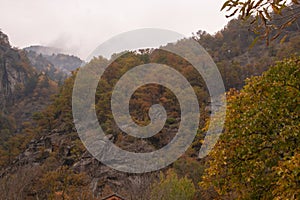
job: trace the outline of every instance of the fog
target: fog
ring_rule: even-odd
[[[224,27],[228,20],[225,18],[225,14],[220,11],[223,1],[219,0],[215,1],[193,0],[184,1],[180,0],[153,0],[149,1],[133,0],[124,1],[110,0],[50,0],[28,0],[24,1],[20,0],[0,0],[1,5],[0,12],[0,27],[3,32],[9,35],[11,45],[21,48],[32,45],[42,45],[55,47],[64,49],[64,51],[78,56],[84,59],[101,43],[118,34],[128,31],[141,28],[159,28],[172,30],[187,36],[191,36],[193,32],[200,30],[204,30],[210,33],[214,33]]]

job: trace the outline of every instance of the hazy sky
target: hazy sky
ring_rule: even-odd
[[[204,30],[210,33],[214,33],[224,27],[228,21],[220,10],[224,0],[129,0],[0,0],[0,27],[2,31],[9,35],[10,41],[12,45],[20,48],[36,44],[52,46],[62,48],[71,53],[79,56],[84,59],[100,44],[115,35],[124,32],[140,28],[159,28],[172,30],[188,36],[199,30]]]

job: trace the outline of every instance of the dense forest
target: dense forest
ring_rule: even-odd
[[[300,37],[299,20],[288,27],[285,34],[278,36],[268,46],[264,40],[256,40],[257,34],[249,29],[252,19],[233,19],[221,30],[213,35],[201,30],[195,33],[193,37],[180,40],[167,46],[175,45],[185,52],[187,40],[194,40],[201,44],[214,60],[222,76],[225,86],[227,103],[226,120],[223,133],[211,153],[201,160],[197,157],[210,121],[210,96],[204,81],[190,63],[176,55],[159,48],[130,51],[124,53],[111,63],[99,81],[95,98],[95,107],[99,123],[111,141],[120,148],[133,152],[149,152],[162,148],[174,138],[180,123],[180,106],[176,97],[168,88],[155,84],[148,84],[139,88],[132,96],[129,103],[131,118],[142,127],[150,122],[148,112],[152,104],[161,104],[167,110],[167,119],[164,127],[158,134],[146,139],[140,139],[127,135],[117,126],[110,108],[110,101],[113,89],[119,79],[129,70],[138,65],[150,63],[158,63],[172,66],[184,76],[192,86],[198,99],[201,115],[197,134],[190,148],[175,162],[163,170],[141,174],[134,174],[117,171],[106,166],[93,157],[82,144],[75,127],[72,112],[72,95],[74,83],[81,60],[77,58],[60,54],[47,56],[10,47],[6,34],[1,32],[0,43],[1,86],[0,139],[0,199],[76,199],[85,200],[100,199],[115,192],[127,199],[184,199],[299,199],[300,195],[300,75]],[[98,66],[111,61],[100,56],[91,60],[86,66]],[[68,59],[66,70],[75,70],[70,73],[62,72],[60,64],[62,59]],[[13,86],[12,80],[17,81]],[[11,73],[6,72],[9,67]]]

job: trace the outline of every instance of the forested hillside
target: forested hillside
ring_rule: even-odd
[[[130,101],[130,113],[136,124],[147,125],[149,121],[148,111],[152,104],[160,103],[167,110],[167,119],[164,128],[156,135],[147,139],[138,139],[128,135],[118,128],[111,113],[110,102],[113,88],[121,76],[135,66],[148,63],[159,63],[172,66],[190,82],[197,96],[201,113],[198,133],[192,145],[180,159],[160,172],[137,174],[124,173],[111,169],[92,157],[82,144],[75,129],[72,112],[72,93],[77,71],[73,71],[71,76],[67,78],[47,107],[40,112],[34,112],[29,123],[23,125],[20,134],[8,138],[6,133],[1,134],[1,142],[0,199],[99,199],[113,193],[119,193],[127,199],[274,199],[297,199],[300,194],[299,148],[300,60],[299,54],[300,42],[299,28],[290,26],[288,38],[279,38],[268,46],[262,41],[252,45],[256,35],[248,30],[249,23],[234,19],[222,30],[213,35],[200,31],[192,38],[185,39],[169,45],[178,45],[183,52],[186,40],[196,40],[208,51],[216,63],[224,81],[227,94],[228,104],[224,133],[211,154],[202,160],[197,158],[209,121],[209,111],[210,99],[205,83],[190,63],[178,56],[160,49],[146,49],[127,52],[112,63],[102,77],[97,88],[95,105],[99,123],[111,141],[121,148],[133,152],[149,152],[165,146],[176,134],[180,121],[180,106],[174,94],[167,88],[154,84],[148,84],[136,90]],[[49,99],[49,95],[54,93],[57,84],[45,75],[34,71],[32,76],[36,78],[35,86],[25,93],[32,102],[41,102],[41,97]],[[1,118],[1,130],[11,130],[10,126],[18,127],[19,122],[12,117]],[[101,56],[92,60],[86,66],[98,66],[109,61]],[[25,97],[14,106],[15,113],[29,105]],[[2,55],[1,60],[7,59],[7,55]]]
[[[49,105],[51,101],[51,96],[58,92],[58,84],[42,73],[38,73],[31,64],[24,51],[11,47],[8,36],[1,32],[0,33],[0,79],[1,83],[0,88],[0,146],[1,166],[10,164],[21,151],[21,150],[25,149],[26,145],[35,134],[31,132],[27,128],[32,126],[32,117],[34,113],[42,111],[45,107]]]

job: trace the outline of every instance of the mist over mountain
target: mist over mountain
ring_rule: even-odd
[[[136,89],[129,102],[130,114],[135,122],[142,127],[150,123],[148,112],[153,103],[163,105],[167,114],[167,120],[162,130],[151,138],[141,139],[130,136],[117,126],[111,110],[111,94],[118,80],[128,71],[136,66],[151,63],[158,63],[171,66],[179,72],[188,80],[196,94],[201,113],[198,132],[190,148],[175,162],[161,171],[142,174],[125,173],[109,168],[92,156],[81,142],[74,124],[72,112],[72,95],[77,68],[82,65],[82,60],[75,56],[62,54],[58,49],[36,46],[21,50],[11,47],[7,36],[0,31],[0,104],[2,111],[0,115],[0,199],[76,199],[97,200],[114,193],[118,193],[127,199],[161,199],[165,194],[175,195],[174,199],[212,199],[230,199],[238,194],[234,189],[246,186],[254,179],[254,186],[258,191],[263,192],[265,181],[269,181],[267,186],[277,187],[279,179],[289,182],[292,176],[277,177],[285,173],[299,175],[298,159],[299,127],[299,78],[300,30],[296,25],[289,28],[287,38],[280,37],[268,46],[264,42],[260,41],[250,48],[255,38],[255,34],[249,31],[249,23],[235,19],[229,22],[226,27],[213,35],[200,30],[192,37],[167,46],[177,46],[182,52],[190,52],[190,47],[185,44],[190,40],[195,40],[207,50],[215,62],[222,76],[226,90],[225,96],[229,101],[227,122],[221,142],[218,147],[222,151],[228,143],[232,144],[220,158],[218,151],[199,161],[198,153],[205,137],[211,111],[209,94],[206,84],[190,63],[176,55],[161,49],[145,49],[127,52],[111,63],[99,81],[95,96],[95,108],[98,121],[109,140],[122,149],[132,152],[149,152],[160,149],[171,141],[178,130],[181,121],[180,114],[180,106],[176,97],[169,89],[156,84],[149,84]],[[265,169],[254,174],[234,180],[237,187],[230,190],[231,197],[224,196],[216,189],[209,185],[217,174],[231,165],[226,158],[231,159],[239,170],[231,175],[247,173],[253,169],[249,165],[255,163]],[[100,56],[91,60],[86,66],[101,66],[110,61]],[[208,171],[210,162],[221,169],[217,171]],[[257,162],[252,158],[258,153],[264,152]],[[237,157],[232,152],[236,149],[240,150]],[[231,177],[222,177],[225,183]],[[250,137],[249,141],[244,141],[243,137]],[[117,155],[113,155],[111,160],[117,159]],[[201,54],[194,57],[201,60]],[[289,150],[289,144],[294,148]],[[220,163],[213,162],[220,159]],[[251,146],[247,145],[251,141]]]
[[[42,46],[29,46],[31,47],[24,48],[32,66],[36,68],[38,72],[42,72],[46,74],[51,78],[59,82],[63,82],[65,78],[69,76],[71,73],[73,71],[80,67],[84,62],[79,58],[75,56],[71,55],[62,54],[60,50],[57,48],[48,47]]]
[[[63,53],[63,50],[58,48],[53,47],[49,47],[38,45],[32,45],[34,46],[25,47],[24,50],[30,52],[28,51],[32,51],[38,54],[47,55],[58,54]]]

